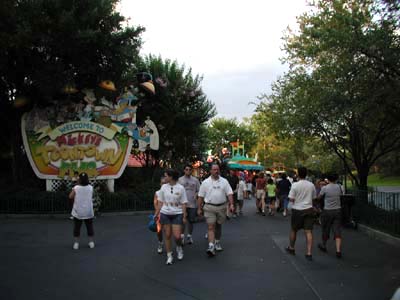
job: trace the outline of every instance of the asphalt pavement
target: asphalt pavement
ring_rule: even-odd
[[[66,216],[53,218],[45,217],[0,217],[0,295],[3,300],[92,299],[100,300],[107,299],[241,299],[300,300],[327,299],[361,299],[366,300],[389,299],[400,285],[400,249],[371,238],[364,233],[350,229],[344,229],[343,258],[339,260],[335,256],[334,241],[329,241],[327,253],[320,253],[316,246],[320,236],[320,226],[315,227],[314,259],[311,263],[305,259],[305,240],[303,232],[299,232],[295,257],[285,253],[284,248],[288,244],[289,220],[281,215],[263,217],[255,213],[255,200],[245,200],[244,216],[228,221],[223,227],[222,245],[224,249],[213,258],[208,258],[205,251],[208,242],[204,239],[206,223],[195,224],[194,244],[184,247],[185,257],[171,266],[165,265],[166,256],[156,254],[157,241],[155,234],[147,229],[147,215],[100,216],[95,220],[96,246],[93,250],[87,247],[86,230],[82,228],[81,249],[72,251],[72,221]]]

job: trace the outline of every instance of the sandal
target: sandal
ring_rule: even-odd
[[[306,254],[305,257],[308,261],[312,261],[313,259],[312,260],[312,255],[311,254],[309,255]]]
[[[290,246],[287,246],[285,249],[287,253],[292,254],[290,255],[295,255],[295,249],[290,248]]]

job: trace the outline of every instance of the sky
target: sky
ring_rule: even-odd
[[[241,120],[245,117],[250,117],[254,112],[256,105],[251,103],[259,103],[257,96],[270,92],[272,83],[287,70],[287,66],[283,65],[280,60],[284,55],[282,38],[287,27],[296,28],[296,17],[307,11],[306,0],[248,0],[244,1],[232,0],[154,0],[150,1],[126,0],[121,0],[118,10],[129,19],[129,26],[143,26],[147,30],[142,34],[143,46],[140,54],[147,54],[160,55],[164,59],[176,60],[179,64],[192,69],[193,74],[203,76],[202,89],[207,96],[216,106],[218,117]]]

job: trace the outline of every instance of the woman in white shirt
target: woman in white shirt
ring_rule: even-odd
[[[187,198],[185,189],[182,185],[178,183],[179,173],[177,170],[169,169],[165,172],[165,178],[166,184],[163,184],[159,192],[158,199],[160,203],[157,208],[157,215],[160,214],[160,220],[164,233],[164,240],[167,253],[167,259],[166,264],[170,266],[173,262],[172,243],[171,239],[173,234],[175,240],[177,256],[178,260],[182,260],[184,255],[183,253],[181,236],[182,232],[182,225],[187,222],[186,208]]]
[[[243,203],[245,198],[246,192],[246,188],[247,190],[246,184],[244,180],[244,174],[241,174],[239,178],[238,190],[237,194],[238,206],[236,209],[237,213],[240,215],[244,214],[243,213],[242,211],[243,207]]]
[[[88,247],[93,248],[95,246],[93,238],[94,236],[93,223],[94,214],[93,205],[93,187],[89,183],[88,175],[85,173],[81,173],[78,180],[78,184],[73,187],[71,193],[70,191],[69,197],[73,202],[73,206],[71,214],[73,217],[74,223],[74,227],[73,232],[74,240],[73,249],[78,251],[79,247],[79,243],[80,231],[83,220],[86,226],[89,239]]]

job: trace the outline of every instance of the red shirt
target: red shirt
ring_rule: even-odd
[[[259,190],[265,190],[265,187],[267,182],[266,178],[257,178],[256,181],[256,189]]]

